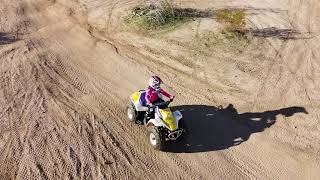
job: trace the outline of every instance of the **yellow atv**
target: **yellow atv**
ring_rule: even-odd
[[[172,112],[170,108],[168,107],[171,101],[156,103],[152,109],[154,109],[154,117],[148,120],[146,117],[146,113],[149,107],[146,106],[143,101],[144,101],[146,92],[144,91],[137,91],[131,95],[128,107],[127,108],[127,114],[129,121],[134,122],[144,121],[145,126],[148,128],[148,140],[150,144],[154,149],[161,150],[166,150],[166,141],[175,141],[183,134],[184,130],[182,127],[182,115],[180,111],[176,111]]]

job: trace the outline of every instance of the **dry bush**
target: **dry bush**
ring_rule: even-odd
[[[184,22],[187,18],[180,16],[178,15],[180,14],[175,13],[175,9],[172,0],[146,0],[143,4],[138,6],[134,8],[133,8],[131,16],[127,18],[127,22],[133,24],[140,29],[148,30],[161,29],[174,26],[182,22]]]
[[[216,12],[216,17],[217,21],[224,24],[224,29],[221,30],[221,33],[226,35],[227,38],[233,38],[239,36],[243,36],[245,33],[245,29],[246,23],[245,18],[245,14],[244,10],[237,10],[223,9],[225,10],[220,10]]]

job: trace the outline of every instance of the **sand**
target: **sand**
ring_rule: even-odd
[[[254,36],[251,42],[236,50],[218,47],[203,47],[201,37],[208,31],[219,28],[213,16],[198,18],[170,32],[151,36],[139,33],[126,26],[122,21],[128,10],[138,3],[137,1],[112,0],[24,0],[20,1],[0,0],[0,179],[317,179],[320,174],[320,95],[319,91],[320,77],[320,3],[315,0],[292,1],[288,0],[182,1],[177,2],[180,7],[186,7],[204,11],[208,8],[218,9],[229,8],[246,10],[248,26]],[[170,144],[166,152],[155,151],[148,145],[145,127],[127,122],[125,111],[129,95],[136,90],[145,88],[150,74],[159,74],[166,83],[167,89],[176,97],[172,108],[181,110],[188,127],[186,140]]]

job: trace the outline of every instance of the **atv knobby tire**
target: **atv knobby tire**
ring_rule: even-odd
[[[165,148],[165,139],[162,134],[160,130],[156,127],[152,127],[148,129],[148,133],[147,135],[149,144],[155,149],[158,150],[164,150]]]
[[[132,104],[129,104],[126,110],[127,114],[127,117],[130,122],[135,122],[137,119],[137,113],[135,109]]]

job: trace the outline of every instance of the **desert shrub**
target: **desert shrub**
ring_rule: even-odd
[[[222,33],[227,35],[231,37],[239,35],[243,35],[245,31],[246,22],[245,19],[245,14],[244,10],[237,10],[223,9],[225,10],[220,10],[216,12],[216,17],[217,21],[224,24],[224,29],[221,30]]]
[[[140,29],[145,30],[149,30],[162,29],[167,27],[171,27],[175,26],[180,23],[184,22],[188,19],[187,18],[179,15],[179,14],[175,12],[175,9],[172,1],[170,0],[156,0],[151,2],[147,1],[143,4],[132,9],[132,13],[126,19],[127,22],[134,25]]]

